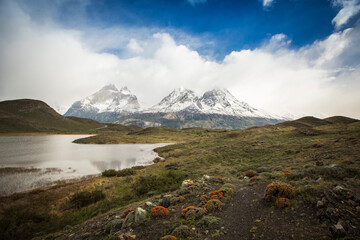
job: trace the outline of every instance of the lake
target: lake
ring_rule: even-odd
[[[40,187],[53,185],[61,181],[78,178],[90,175],[98,174],[107,169],[122,169],[140,165],[147,165],[152,164],[152,160],[159,156],[152,150],[158,147],[169,145],[169,143],[151,144],[76,144],[71,142],[79,138],[88,137],[83,135],[38,135],[32,136],[28,135],[26,136],[0,136],[0,195],[9,194],[34,189]]]

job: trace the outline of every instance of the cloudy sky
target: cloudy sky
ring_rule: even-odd
[[[200,94],[215,87],[225,87],[240,100],[272,113],[283,115],[292,114],[296,116],[307,115],[322,117],[338,115],[360,118],[360,0],[162,0],[122,0],[116,1],[84,0],[0,0],[0,100],[30,98],[43,100],[55,108],[65,110],[74,102],[91,94],[109,83],[113,83],[119,88],[126,85],[138,98],[143,107],[154,105],[175,88],[181,86],[192,89]]]

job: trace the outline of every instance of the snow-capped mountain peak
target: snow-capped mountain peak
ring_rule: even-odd
[[[166,112],[164,113],[172,112],[177,112],[187,110],[189,111],[193,109],[198,109],[197,104],[198,97],[196,95],[194,91],[181,87],[173,90],[169,95],[164,98],[156,105],[142,112]]]
[[[232,95],[227,89],[221,88],[216,88],[212,90],[205,92],[199,100],[199,104],[202,110],[202,113],[213,114],[231,115],[235,116],[246,117],[272,118],[277,118],[269,114],[262,110],[257,109],[244,102],[241,102]]]
[[[132,94],[126,86],[121,88],[120,92],[113,83],[105,86],[98,91],[91,95],[81,100],[74,103],[64,115],[67,116],[88,117],[100,113],[130,113],[137,112],[140,107],[136,96]]]
[[[125,95],[131,95],[131,93],[129,89],[128,90],[127,86],[125,86],[121,88],[119,92]]]
[[[165,113],[176,112],[189,112],[203,114],[210,114],[227,115],[245,117],[274,118],[275,117],[261,110],[252,107],[248,104],[244,102],[241,102],[234,97],[226,88],[215,88],[212,90],[205,92],[200,98],[191,90],[183,88],[177,88],[166,97],[160,101],[160,103],[142,112],[161,112]]]
[[[109,84],[105,86],[99,91],[104,90],[106,91],[107,90],[117,91],[115,92],[119,91],[118,90],[114,84]]]

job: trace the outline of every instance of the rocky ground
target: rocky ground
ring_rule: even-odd
[[[338,185],[326,191],[316,204],[305,204],[297,199],[296,195],[290,202],[289,206],[282,208],[274,206],[274,201],[266,201],[263,196],[268,183],[258,182],[256,178],[246,178],[235,182],[219,177],[211,177],[205,176],[192,184],[187,182],[179,189],[168,194],[150,198],[145,201],[116,210],[95,218],[80,225],[72,227],[68,226],[63,231],[43,237],[37,239],[77,240],[84,239],[140,239],[149,240],[160,239],[168,234],[180,239],[222,239],[226,240],[241,239],[330,239],[348,236],[346,239],[358,239],[359,233],[359,207],[360,201],[359,194],[343,185]],[[217,209],[210,209],[187,217],[181,216],[185,207],[194,206],[204,209],[208,208],[205,204],[216,190],[233,188],[235,192],[223,190],[224,196],[219,199],[223,204]],[[155,217],[151,214],[152,209],[157,206],[164,206],[170,213]],[[207,196],[205,201],[203,195]]]

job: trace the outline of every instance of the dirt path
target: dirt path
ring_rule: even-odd
[[[263,195],[266,184],[262,184],[248,185],[248,183],[238,183],[236,186],[236,193],[233,198],[218,215],[223,221],[224,231],[227,233],[221,239],[227,240],[250,239],[330,239],[328,228],[321,227],[315,215],[315,210],[301,205],[295,205],[285,209],[279,209],[275,208],[263,200]]]

